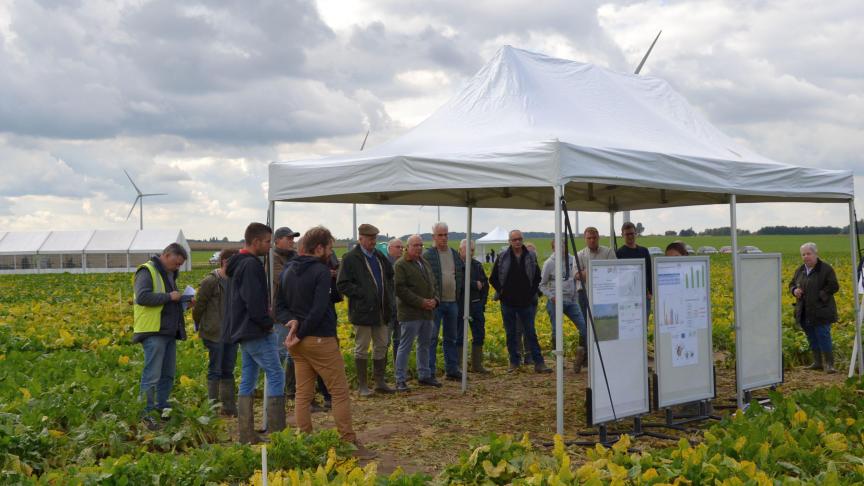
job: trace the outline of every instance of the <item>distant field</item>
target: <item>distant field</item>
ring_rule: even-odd
[[[801,244],[810,241],[816,243],[822,255],[832,254],[840,256],[850,254],[850,243],[848,235],[748,235],[739,237],[739,246],[751,245],[759,247],[764,253],[774,252],[781,253],[785,256],[797,256]],[[655,246],[663,249],[671,242],[681,240],[697,249],[701,246],[713,246],[718,249],[723,246],[731,245],[731,238],[718,236],[699,236],[686,238],[667,236],[643,236],[637,240],[640,245],[648,247]],[[537,238],[528,240],[537,246],[540,257],[546,259],[551,253],[550,244],[551,238]],[[193,251],[192,259],[195,266],[206,265],[213,251]],[[347,250],[343,247],[337,247],[336,254],[341,257]],[[609,246],[609,236],[601,238],[601,244]],[[577,247],[581,249],[584,245],[582,238],[577,238]],[[450,240],[450,246],[456,248],[458,241]],[[617,240],[619,247],[623,244],[620,236]],[[430,241],[425,243],[427,248],[433,243]],[[495,245],[496,251],[503,245]]]

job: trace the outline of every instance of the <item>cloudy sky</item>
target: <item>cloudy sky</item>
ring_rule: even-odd
[[[772,159],[792,164],[854,171],[859,195],[864,189],[864,34],[861,0],[813,1],[542,1],[291,0],[179,2],[172,0],[6,0],[0,8],[0,230],[138,227],[137,211],[126,220],[135,193],[122,171],[125,167],[144,191],[170,194],[146,201],[145,227],[181,227],[191,238],[238,237],[248,222],[266,217],[267,163],[356,151],[368,129],[370,147],[396,136],[423,120],[458,90],[504,44],[631,72],[659,29],[664,33],[642,73],[666,79],[724,132]],[[740,206],[739,225],[751,229],[770,224],[848,225],[846,205],[773,204]],[[728,225],[727,206],[633,212],[632,219],[643,223],[649,232]],[[360,206],[359,217],[393,235],[426,230],[438,216],[434,207]],[[301,230],[323,222],[339,236],[351,235],[351,206],[280,204],[277,222]],[[476,210],[475,229],[518,226],[526,230],[550,231],[552,213]],[[465,230],[465,209],[441,208],[452,230]],[[608,228],[608,216],[584,214],[580,222]]]

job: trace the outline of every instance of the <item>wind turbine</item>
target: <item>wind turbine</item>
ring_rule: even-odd
[[[634,74],[639,75],[645,63],[652,51],[657,41],[662,33],[661,29],[651,44],[635,70]],[[624,222],[630,222],[630,211],[628,210],[623,212],[623,216]]]
[[[142,192],[134,182],[128,173],[124,168],[124,172],[128,178],[138,194],[127,216],[126,220],[128,220],[134,210],[135,206],[138,205],[140,210],[139,225],[139,229],[143,230],[143,198],[152,196],[156,196],[167,195],[166,193],[150,193],[146,194]]]
[[[357,220],[357,204],[353,202],[352,206],[353,216],[352,243],[355,244],[357,243],[357,227],[358,229]],[[360,148],[360,152],[364,150],[370,131],[368,129]],[[352,247],[349,245],[349,249]]]

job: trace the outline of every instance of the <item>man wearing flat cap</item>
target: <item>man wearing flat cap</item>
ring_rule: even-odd
[[[371,394],[367,384],[369,345],[372,344],[372,358],[376,392],[391,393],[395,391],[385,382],[386,354],[389,343],[388,325],[391,318],[394,290],[393,286],[394,272],[393,267],[388,258],[374,247],[380,230],[370,224],[361,224],[358,228],[358,245],[344,255],[337,282],[337,288],[348,300],[348,316],[355,329],[355,347],[354,354],[358,380],[358,391],[361,396],[367,396]]]

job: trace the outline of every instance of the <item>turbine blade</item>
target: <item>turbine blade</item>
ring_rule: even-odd
[[[151,193],[149,194],[141,194],[142,197],[150,196],[154,196],[169,195],[166,193]]]
[[[128,222],[128,220],[135,208],[142,196],[139,195],[135,200],[133,203],[132,207],[131,207],[126,219]]]
[[[130,182],[136,190],[139,195],[139,197],[142,193],[140,189],[138,187],[134,182],[131,177],[125,169],[123,169],[123,170]]]
[[[361,145],[360,151],[364,151],[362,150],[364,149],[370,132],[368,129],[367,131],[363,141]]]
[[[634,74],[640,74],[641,70],[652,51],[657,41],[662,33],[662,30],[660,30],[654,40],[651,44],[648,50],[645,54],[641,61],[636,69]]]

